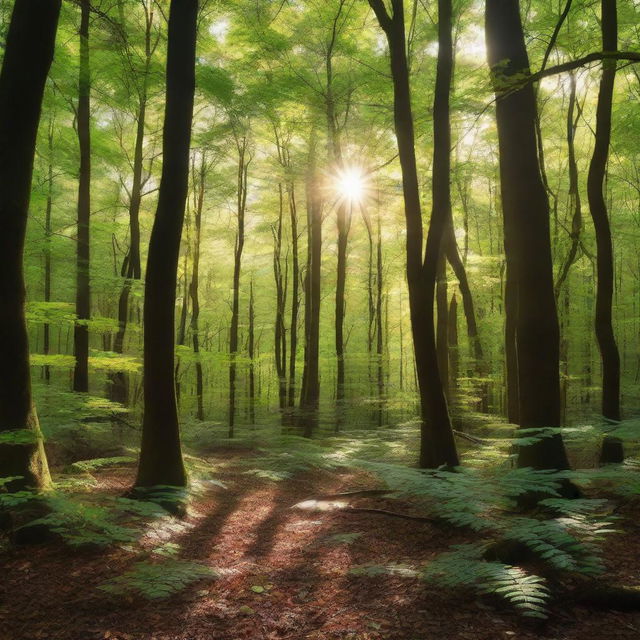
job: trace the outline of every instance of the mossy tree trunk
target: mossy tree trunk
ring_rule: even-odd
[[[0,217],[1,232],[0,237],[0,406],[0,434],[23,429],[28,441],[24,444],[0,444],[0,476],[19,478],[7,486],[10,490],[28,487],[44,488],[51,482],[31,389],[28,337],[24,312],[25,294],[23,255],[31,186],[36,139],[46,78],[52,61],[61,1],[53,0],[43,3],[38,0],[16,0],[6,40],[0,80]]]

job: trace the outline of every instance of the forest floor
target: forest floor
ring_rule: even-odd
[[[152,526],[145,535],[181,545],[178,557],[211,566],[219,575],[214,581],[196,583],[170,598],[159,600],[116,597],[95,588],[106,580],[127,571],[136,557],[124,548],[105,551],[75,550],[60,543],[12,549],[0,556],[0,640],[215,640],[304,640],[497,640],[501,639],[606,640],[640,639],[640,613],[600,612],[576,606],[553,611],[549,622],[530,623],[495,603],[444,591],[409,575],[350,576],[352,567],[370,564],[421,566],[453,543],[468,541],[469,535],[428,523],[345,509],[305,510],[290,507],[308,498],[375,486],[375,480],[361,472],[306,472],[278,483],[234,470],[229,458],[238,454],[225,452],[211,461],[220,467],[216,475],[227,487],[211,487],[192,504],[185,522],[154,532]],[[639,574],[640,511],[627,505],[624,533],[611,537],[607,563],[611,574],[623,584],[637,584]],[[133,469],[123,468],[97,474],[99,492],[122,494],[132,481]],[[411,505],[374,497],[359,497],[352,505],[411,513]]]

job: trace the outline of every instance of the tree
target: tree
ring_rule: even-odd
[[[120,22],[119,38],[122,45],[124,62],[127,74],[131,76],[134,86],[134,92],[137,102],[135,110],[136,130],[133,156],[131,189],[127,188],[123,180],[128,197],[129,233],[129,246],[121,265],[120,274],[124,279],[118,302],[118,330],[114,338],[113,351],[117,353],[123,353],[126,331],[130,309],[130,295],[134,281],[140,280],[142,276],[140,250],[140,211],[142,200],[145,195],[144,188],[151,175],[150,171],[144,176],[144,151],[151,66],[154,54],[159,42],[160,36],[153,37],[154,9],[150,2],[143,1],[144,21],[144,48],[141,69],[135,64],[136,57],[124,26],[125,20],[125,11],[124,2],[120,0],[118,5]],[[112,400],[126,404],[128,399],[127,377],[124,371],[118,371],[110,376],[110,396]]]
[[[229,426],[228,433],[229,437],[234,437],[236,410],[236,389],[238,340],[240,287],[242,257],[245,240],[245,221],[248,187],[248,168],[252,158],[249,146],[248,135],[246,131],[238,131],[234,124],[234,137],[238,154],[237,175],[237,204],[236,208],[237,226],[235,244],[232,289],[232,312],[229,333],[229,355],[230,359],[229,368]]]
[[[204,391],[202,363],[200,359],[200,328],[199,323],[200,309],[199,286],[200,260],[201,250],[202,220],[204,203],[206,174],[209,167],[207,161],[206,150],[201,150],[200,155],[200,166],[196,167],[195,156],[192,162],[192,171],[194,190],[194,234],[193,259],[191,281],[189,287],[189,292],[192,305],[191,326],[193,351],[196,358],[196,389],[197,409],[196,416],[198,420],[204,420],[204,410],[203,401]]]
[[[169,13],[166,76],[166,100],[163,136],[163,164],[157,209],[149,245],[146,276],[144,310],[144,410],[142,439],[136,487],[148,487],[159,485],[186,486],[187,479],[182,458],[175,386],[174,369],[176,279],[189,176],[189,154],[195,86],[195,60],[198,6],[198,0],[172,0]]]
[[[450,11],[445,2],[439,2],[439,45],[436,97],[434,103],[434,157],[440,167],[433,172],[434,204],[423,257],[423,232],[415,147],[414,130],[406,49],[403,0],[392,0],[392,15],[388,13],[382,0],[368,0],[389,43],[391,70],[394,88],[394,122],[402,174],[406,227],[407,278],[409,290],[409,304],[422,417],[420,461],[421,467],[457,466],[458,458],[438,363],[433,313],[438,259],[447,216],[447,192],[441,188],[443,175],[448,185],[449,173],[450,133],[448,119],[448,107],[452,60],[451,46]]]
[[[515,329],[515,341],[517,356],[518,404],[518,422],[522,429],[560,427],[559,330],[554,291],[549,222],[549,203],[541,175],[536,140],[536,103],[532,83],[513,84],[529,74],[529,63],[521,20],[519,3],[511,0],[487,0],[485,19],[488,58],[496,99],[496,117],[500,159],[500,179],[504,225],[504,243],[508,275],[513,297],[506,309],[507,319]],[[518,466],[551,469],[567,469],[568,463],[561,434],[556,433],[549,437],[541,437],[531,444],[519,448]]]
[[[53,0],[43,4],[37,0],[16,0],[7,36],[0,78],[0,204],[0,220],[3,230],[0,236],[0,298],[3,302],[0,306],[0,433],[24,430],[27,436],[11,444],[0,445],[0,475],[17,478],[7,486],[11,489],[29,487],[44,488],[50,483],[50,477],[35,407],[32,399],[28,339],[24,310],[25,292],[23,257],[36,139],[46,78],[53,58],[55,39],[61,4],[60,0]]]
[[[304,290],[305,296],[305,334],[304,363],[300,401],[300,423],[306,436],[310,436],[317,423],[317,412],[319,407],[320,391],[319,357],[320,337],[321,271],[322,231],[322,200],[320,192],[320,183],[317,165],[316,134],[314,129],[311,135],[306,183],[307,201],[307,259]]]
[[[596,118],[595,144],[588,174],[587,187],[589,206],[596,233],[597,259],[597,269],[595,327],[602,363],[602,414],[607,420],[617,421],[621,420],[620,401],[620,358],[613,327],[612,306],[614,287],[614,262],[611,232],[606,202],[604,185],[611,135],[612,104],[616,70],[616,60],[604,60],[597,105]],[[615,52],[617,48],[617,15],[616,0],[602,0],[601,6],[602,10],[601,23],[603,51]]]
[[[91,128],[90,102],[91,76],[89,50],[89,30],[91,6],[90,0],[80,0],[81,18],[79,34],[80,40],[80,60],[78,84],[78,99],[76,111],[77,129],[80,157],[77,209],[77,255],[76,312],[77,320],[74,327],[74,346],[75,364],[73,380],[73,391],[87,392],[89,388],[88,357],[89,349],[89,332],[88,323],[91,311],[90,282],[90,227],[91,205]]]

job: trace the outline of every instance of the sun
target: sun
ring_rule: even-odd
[[[336,189],[343,198],[353,203],[361,202],[364,196],[365,190],[365,179],[362,170],[356,167],[348,167],[338,171],[336,182]]]

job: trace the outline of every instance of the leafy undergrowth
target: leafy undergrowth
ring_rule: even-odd
[[[239,471],[233,452],[222,452],[217,463],[216,483],[201,486],[183,522],[167,517],[150,519],[135,545],[124,543],[101,550],[70,547],[61,543],[6,551],[0,558],[0,638],[10,640],[88,640],[102,638],[126,640],[233,640],[237,639],[384,640],[547,638],[632,639],[640,633],[640,614],[590,611],[582,607],[552,604],[550,621],[526,620],[498,601],[463,589],[443,590],[441,583],[423,582],[424,567],[443,567],[452,544],[471,552],[478,534],[453,527],[340,508],[303,510],[290,507],[313,497],[378,486],[379,480],[364,471],[338,467],[325,470],[292,468],[281,481]],[[607,539],[606,572],[624,585],[637,583],[640,508],[630,501],[620,508],[625,533]],[[132,468],[97,468],[92,495],[112,500],[131,485]],[[400,499],[362,496],[348,502],[354,506],[420,514],[420,508],[410,496]],[[487,583],[505,576],[490,575],[492,564],[483,564]],[[536,582],[521,594],[536,599]]]

